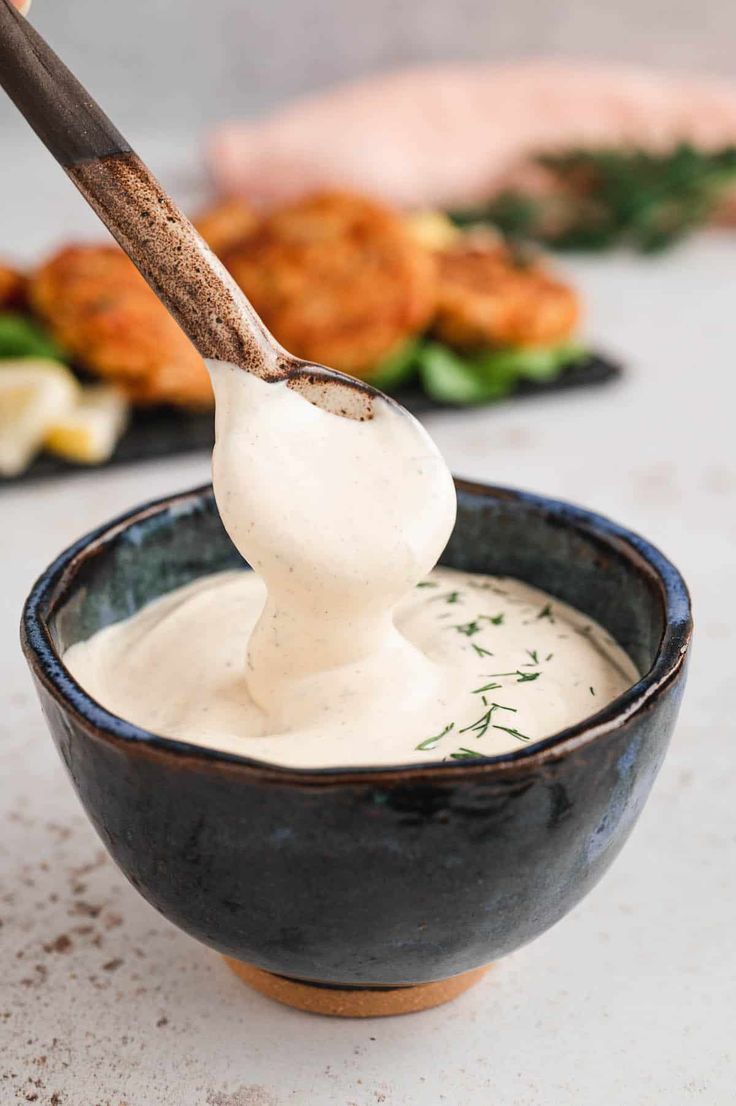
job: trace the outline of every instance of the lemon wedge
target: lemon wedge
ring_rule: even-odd
[[[76,378],[64,365],[50,360],[25,358],[0,361],[0,475],[13,476],[24,471],[42,445],[49,428],[74,408],[80,390]]]
[[[74,406],[68,410],[47,429],[43,442],[45,448],[56,455],[73,462],[83,464],[99,464],[109,459],[126,427],[129,411],[129,403],[116,387],[108,385],[95,385],[81,388]]]
[[[405,222],[412,237],[421,245],[430,250],[442,250],[450,247],[461,237],[461,232],[443,212],[429,209],[416,211],[406,216]]]

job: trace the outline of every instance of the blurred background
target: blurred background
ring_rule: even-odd
[[[141,135],[152,130],[192,136],[214,121],[257,114],[303,92],[408,63],[455,60],[506,60],[539,55],[612,60],[664,68],[736,77],[736,7],[727,0],[620,0],[594,4],[583,0],[519,0],[505,4],[471,0],[373,0],[368,4],[352,0],[266,0],[183,0],[117,4],[95,0],[35,0],[32,21],[98,98],[121,127]],[[0,101],[0,128],[30,146],[32,140],[9,105]],[[4,157],[3,173],[11,168]]]
[[[575,495],[575,483],[562,478],[565,426],[594,443],[607,407],[595,389],[578,396],[577,385],[625,378],[624,389],[609,393],[624,405],[632,387],[654,394],[664,378],[684,387],[690,371],[685,354],[696,336],[716,369],[728,320],[711,298],[731,273],[736,184],[736,7],[723,0],[622,0],[615,4],[522,1],[501,7],[474,0],[375,0],[370,5],[332,0],[249,2],[241,0],[153,0],[122,4],[82,0],[35,0],[30,19],[84,83],[191,216],[234,192],[256,215],[240,213],[212,243],[281,342],[302,356],[330,362],[329,342],[307,349],[263,290],[282,279],[277,248],[238,244],[258,225],[262,208],[285,200],[268,192],[277,179],[307,193],[333,172],[355,159],[354,190],[396,202],[402,210],[431,209],[440,220],[409,230],[449,268],[477,242],[450,232],[477,226],[510,246],[543,250],[541,280],[530,279],[522,253],[459,275],[464,303],[479,292],[491,314],[496,292],[506,306],[512,293],[529,306],[522,325],[478,328],[424,312],[382,349],[332,363],[393,391],[406,383],[421,393],[419,406],[475,407],[550,384],[575,384],[575,398],[548,408],[539,398],[518,411],[453,411],[436,424],[435,434],[452,438],[455,417],[463,420],[468,455],[454,461],[468,473],[488,466],[487,420],[500,428],[516,419],[541,426],[553,411],[561,423],[551,465],[530,451],[527,484]],[[164,454],[191,442],[207,448],[211,439],[211,398],[200,361],[198,388],[130,387],[130,364],[110,365],[109,349],[89,354],[88,318],[67,326],[71,309],[83,316],[89,306],[77,292],[98,257],[53,253],[81,243],[105,243],[108,234],[8,100],[0,95],[0,264],[22,283],[4,296],[0,357],[50,355],[68,364],[80,381],[120,384],[125,405],[83,415],[102,444],[69,459],[85,464],[110,452],[140,429],[129,457]],[[432,99],[427,85],[407,85],[399,106],[389,79],[372,105],[372,87],[341,116],[344,83],[448,63],[457,67],[441,95]],[[540,203],[523,174],[547,148],[560,155],[592,153],[595,162],[566,165]],[[137,357],[136,298],[122,264],[105,284],[121,310],[108,325],[129,329]],[[63,471],[46,437],[13,468]],[[641,290],[683,334],[663,352],[661,328],[644,308]],[[170,358],[145,356],[150,380],[170,362],[192,358],[169,332]],[[521,164],[511,204],[496,203],[506,170]],[[150,422],[150,404],[180,408],[173,425]],[[408,361],[386,379],[381,374],[405,338]],[[348,273],[326,292],[337,324],[344,306],[338,291]],[[500,476],[518,462],[502,450],[491,466]],[[338,91],[310,117],[309,97]],[[610,477],[603,458],[593,459],[604,486]],[[693,144],[683,159],[673,155],[682,139]],[[207,408],[196,430],[190,408]],[[672,299],[688,307],[670,320]],[[635,162],[640,145],[655,162]],[[476,225],[477,203],[492,203]],[[162,308],[145,306],[161,327]],[[566,206],[560,237],[559,190]],[[639,451],[659,450],[642,436]],[[517,84],[502,83],[517,65]],[[713,323],[695,321],[710,309]]]

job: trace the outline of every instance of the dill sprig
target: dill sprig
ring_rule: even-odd
[[[446,603],[451,604],[455,604],[461,601],[460,597],[461,593],[458,591],[452,591],[446,595],[438,598],[444,598]]]
[[[470,637],[480,632],[482,628],[476,619],[463,624],[456,624],[452,627],[460,633],[468,637]]]
[[[524,672],[519,669],[513,671],[501,673],[490,674],[486,674],[489,679],[509,678],[509,677],[517,676],[517,683],[531,682],[539,678],[541,674],[540,672]]]
[[[532,740],[529,736],[523,734],[515,728],[508,727],[498,724],[494,724],[493,728],[504,731],[520,740],[525,741]]]
[[[504,614],[500,613],[494,616],[479,614],[472,620],[466,623],[453,625],[457,631],[469,637],[481,632],[482,629],[481,622],[485,621],[495,626],[503,625],[504,619]]]
[[[454,722],[451,722],[438,734],[426,739],[416,746],[415,749],[419,751],[427,751],[433,749],[439,742],[445,736],[454,729]]]
[[[626,246],[647,254],[664,250],[709,220],[729,188],[736,184],[736,145],[707,152],[683,141],[666,151],[646,151],[635,147],[603,148],[576,148],[538,155],[532,160],[547,178],[548,188],[534,193],[515,188],[502,192],[480,211],[461,213],[454,217],[457,223],[490,222],[512,242],[539,242],[554,249],[600,251]]]
[[[496,703],[492,703],[486,712],[478,719],[474,722],[458,731],[460,733],[473,732],[478,739],[484,736],[491,724],[493,716],[496,710],[504,710],[516,713],[517,709]]]

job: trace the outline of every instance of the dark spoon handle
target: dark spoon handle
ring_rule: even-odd
[[[7,0],[0,0],[0,84],[105,224],[203,356],[229,361],[267,379],[278,379],[287,374],[287,357],[266,329],[235,282],[190,223],[82,85],[31,26]]]
[[[131,147],[75,77],[51,50],[35,30],[7,0],[2,0],[0,7],[0,79],[5,90],[41,140],[63,167],[68,168],[80,162],[116,154],[131,154]]]

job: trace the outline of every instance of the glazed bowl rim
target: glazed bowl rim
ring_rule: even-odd
[[[21,644],[32,672],[66,713],[70,711],[81,726],[107,742],[160,757],[226,766],[278,782],[319,785],[357,781],[370,782],[413,781],[420,777],[444,778],[454,782],[460,776],[482,780],[517,769],[528,770],[561,757],[612,732],[649,707],[677,676],[684,663],[692,634],[691,602],[687,586],[678,569],[651,543],[604,516],[561,500],[531,492],[455,478],[457,491],[491,499],[523,503],[616,548],[634,570],[647,575],[659,586],[666,625],[651,668],[633,685],[593,715],[529,746],[491,756],[459,761],[429,761],[395,765],[310,768],[288,767],[155,734],[113,714],[91,697],[72,677],[55,646],[48,625],[86,559],[101,554],[123,532],[157,514],[174,511],[173,519],[192,510],[214,494],[210,483],[145,502],[88,532],[63,551],[36,580],[24,605],[21,622]]]

